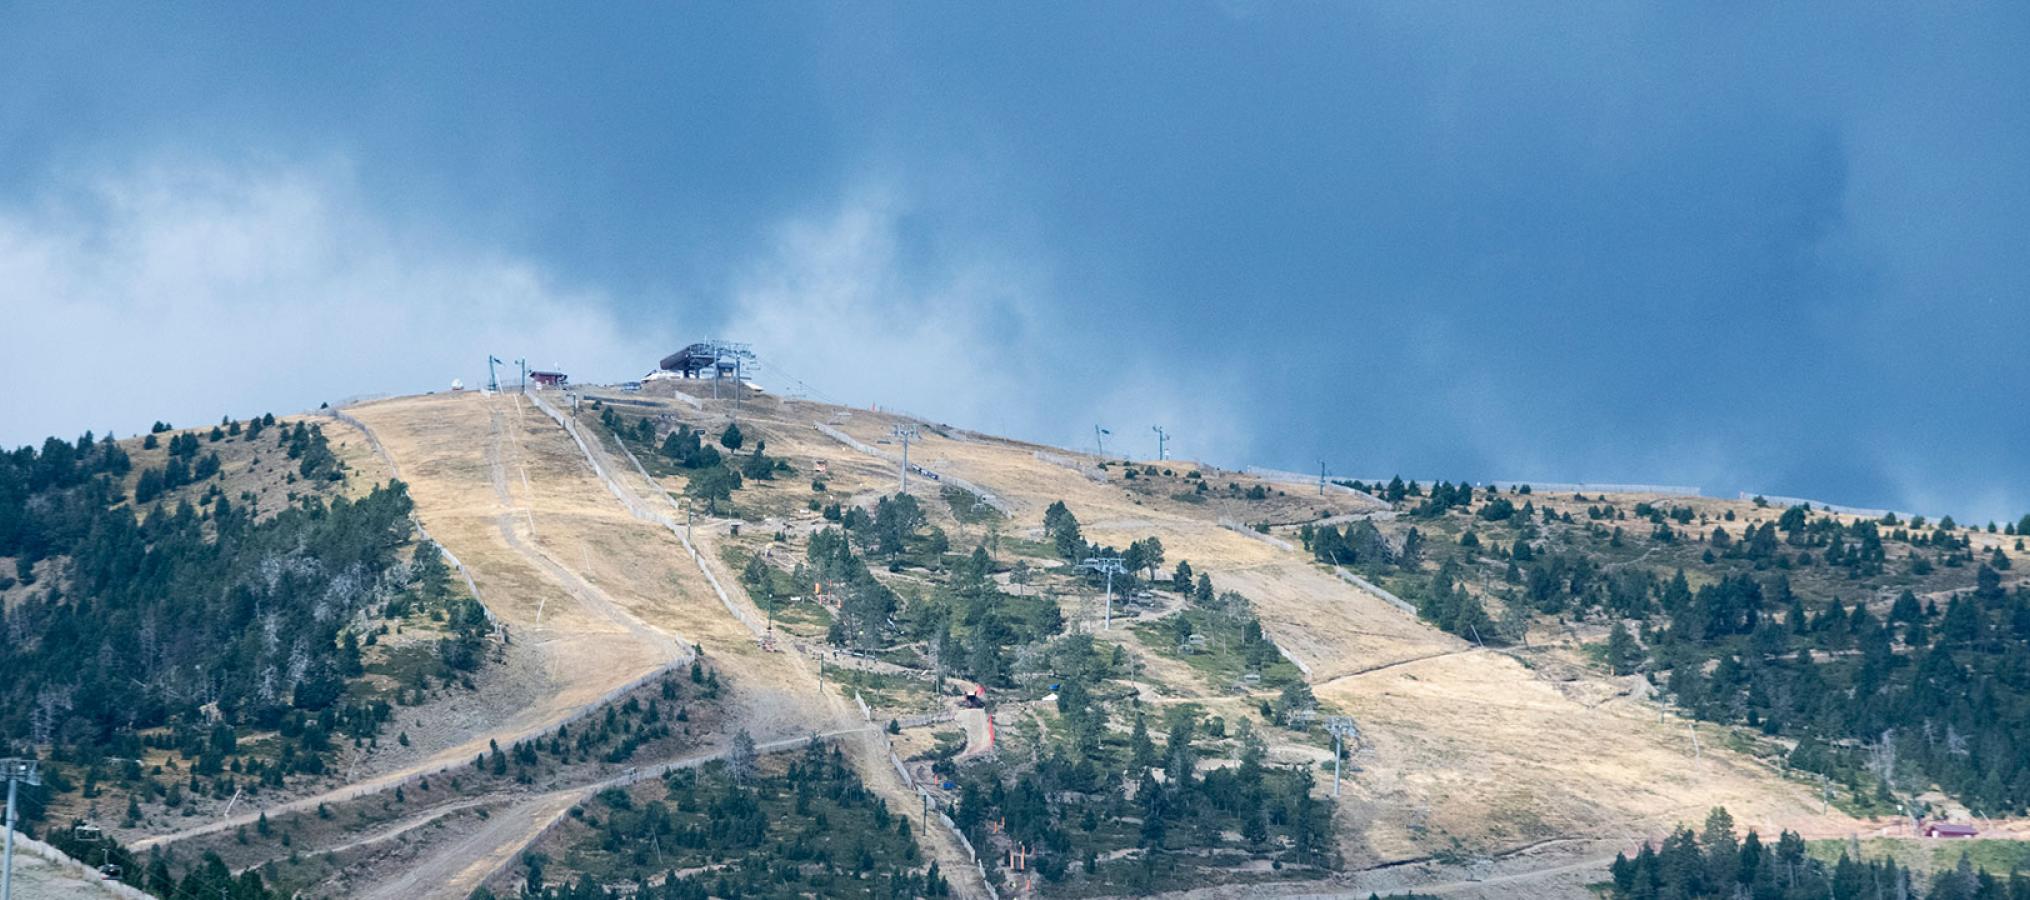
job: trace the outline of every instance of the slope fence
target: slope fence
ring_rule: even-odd
[[[1738,493],[1738,499],[1751,500],[1760,497],[1771,505],[1785,507],[1796,506],[1867,518],[1881,519],[1893,514],[1905,519],[1912,518],[1912,514],[1889,510],[1847,506],[1809,499],[1743,491]]]
[[[1245,523],[1222,516],[1218,521],[1219,525],[1235,532],[1286,551],[1295,552],[1296,547],[1288,541],[1261,532]]]
[[[69,855],[49,844],[17,831],[14,836],[14,847],[18,852],[41,859],[75,879],[94,883],[109,895],[130,900],[153,900],[155,896],[119,881],[105,879],[96,868]]]
[[[529,395],[537,407],[560,425],[572,438],[598,479],[621,503],[636,518],[662,525],[677,537],[723,606],[759,639],[766,637],[766,629],[734,601],[702,558],[683,527],[670,518],[645,505],[632,491],[623,487],[606,468],[583,436],[575,421],[560,412],[543,398],[539,391]],[[628,457],[642,475],[654,483],[632,453],[628,452]]]
[[[892,739],[888,740],[888,755],[892,765],[904,784],[918,793],[926,809],[936,809],[939,820],[952,835],[979,871],[982,885],[994,900],[999,900],[999,893],[995,888],[986,862],[980,855],[970,840],[924,785],[918,782],[894,749]]]
[[[912,464],[912,470],[928,476],[941,483],[957,486],[978,496],[981,500],[1004,514],[1012,514],[1008,503],[990,490],[964,479]],[[829,425],[819,422],[812,422],[817,430],[859,452],[899,464],[900,457],[867,444]]]
[[[1495,480],[1480,482],[1467,482],[1478,488],[1511,492],[1520,487],[1529,487],[1533,493],[1582,494],[1643,494],[1692,497],[1704,496],[1701,488],[1694,486],[1624,483],[1575,483],[1522,480]],[[1375,478],[1357,478],[1349,479],[1332,476],[1335,481],[1355,481],[1379,487],[1387,484],[1394,476]],[[1405,483],[1413,482],[1427,487],[1443,479],[1404,479]]]
[[[1362,588],[1400,610],[1413,616],[1419,615],[1416,607],[1391,592],[1340,566],[1335,565],[1332,570],[1341,579]]]
[[[431,536],[419,517],[412,511],[410,516],[414,529],[425,540],[436,546],[442,555],[462,577],[475,601],[479,603],[490,624],[495,624],[495,613],[485,602],[470,572],[451,550]],[[393,477],[397,479],[401,477],[399,465],[381,443],[372,430],[361,421],[335,406],[325,410],[331,418],[355,428],[364,436],[370,447],[388,466]]]
[[[1035,458],[1041,461],[1076,471],[1090,480],[1105,484],[1108,480],[1107,472],[1096,465],[1086,463],[1074,457],[1049,451],[1038,450],[1034,452]]]
[[[1245,474],[1267,481],[1289,484],[1316,486],[1318,482],[1318,476],[1303,473],[1252,466],[1243,466],[1240,471]],[[1386,508],[1387,503],[1363,491],[1359,491],[1345,485],[1335,483],[1328,478],[1325,485],[1325,490],[1332,493],[1348,496],[1363,504]]]
[[[1700,487],[1690,486],[1620,483],[1568,483],[1496,480],[1488,483],[1494,488],[1505,491],[1511,491],[1522,486],[1529,486],[1533,492],[1611,494],[1650,494],[1670,496],[1697,497],[1703,495]]]

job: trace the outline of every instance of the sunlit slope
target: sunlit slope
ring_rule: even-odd
[[[660,484],[639,474],[620,448],[581,421],[578,439],[528,398],[512,394],[455,393],[393,399],[346,410],[374,434],[409,486],[424,527],[467,566],[485,602],[517,642],[540,651],[547,683],[545,697],[517,714],[514,725],[546,730],[644,676],[701,650],[727,688],[740,727],[761,740],[789,739],[861,726],[874,733],[841,697],[818,690],[817,672],[800,655],[764,651],[748,623],[760,615],[718,555],[718,536],[729,522],[702,523],[688,534],[700,553],[695,559],[673,527],[685,519]],[[863,780],[899,808],[916,800],[896,780],[884,754],[851,735],[845,746]],[[460,882],[484,875],[500,847],[474,845],[469,862],[459,858],[432,861],[436,869],[459,872]],[[919,839],[950,868],[960,862],[945,835],[926,831]],[[710,567],[728,595],[720,597],[699,567]],[[517,836],[505,834],[506,846],[519,846]],[[552,396],[552,409],[566,404],[561,396]]]
[[[1269,635],[1306,670],[1323,705],[1358,719],[1365,737],[1340,807],[1342,848],[1350,868],[1429,855],[1435,845],[1483,855],[1564,838],[1617,840],[1654,835],[1724,804],[1744,823],[1839,835],[1856,823],[1822,809],[1811,789],[1726,748],[1710,727],[1696,749],[1688,726],[1599,673],[1490,650],[1445,633],[1313,562],[1285,542],[1236,527],[1242,506],[1186,497],[1190,470],[1221,488],[1263,486],[1272,498],[1244,509],[1279,522],[1372,511],[1364,498],[1169,461],[1133,483],[1089,456],[928,425],[888,414],[746,393],[740,404],[590,391],[585,394],[714,430],[737,418],[767,436],[769,451],[810,472],[822,464],[835,499],[866,502],[898,488],[894,427],[915,424],[910,490],[933,501],[953,478],[983,488],[1009,515],[996,530],[1006,539],[1041,541],[1044,508],[1061,500],[1079,516],[1089,540],[1119,546],[1151,536],[1161,539],[1170,565],[1181,559],[1252,601]],[[758,653],[748,630],[712,595],[672,533],[631,513],[596,476],[571,437],[523,398],[465,393],[387,400],[351,410],[377,434],[409,483],[425,527],[470,566],[491,609],[544,655],[547,697],[519,715],[531,724],[562,715],[668,660],[672,650],[696,642],[723,659],[737,688],[765,722],[830,721],[835,713],[776,655]],[[753,483],[739,493],[753,528],[772,529],[807,520],[807,483]],[[664,505],[680,481],[642,478],[620,451],[586,428],[607,468],[637,497]],[[1223,710],[1247,707],[1181,676],[1169,684]],[[725,522],[692,536],[714,565]],[[1317,760],[1318,746],[1298,743],[1273,748],[1280,760]],[[955,533],[955,542],[986,539],[984,529]]]
[[[1040,539],[1043,508],[1061,499],[1079,516],[1088,539],[1118,546],[1153,535],[1161,539],[1169,560],[1187,559],[1221,588],[1241,591],[1253,602],[1266,630],[1308,673],[1321,702],[1359,720],[1366,741],[1341,812],[1348,866],[1422,856],[1455,840],[1466,853],[1494,853],[1557,837],[1619,839],[1662,834],[1675,823],[1699,820],[1711,806],[1726,805],[1742,823],[1838,835],[1859,826],[1836,810],[1824,813],[1813,789],[1726,748],[1710,725],[1697,746],[1686,723],[1630,696],[1627,680],[1474,646],[1437,629],[1273,540],[1224,526],[1218,505],[1185,502],[1121,478],[1119,465],[1098,481],[1093,457],[957,431],[922,428],[909,453],[911,463],[988,488],[1010,509],[1009,532]],[[808,424],[819,421],[885,453],[901,449],[882,442],[903,418],[867,411],[756,399],[747,413],[793,430],[800,450],[835,457],[856,453]],[[1368,508],[1351,497],[1294,484],[1271,484],[1286,516],[1353,513]],[[1242,474],[1207,472],[1208,481],[1256,483]],[[911,491],[936,492],[936,483],[918,477]],[[1172,460],[1159,468],[1181,471],[1198,466]]]

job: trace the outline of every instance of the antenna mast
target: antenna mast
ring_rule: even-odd
[[[1162,425],[1151,426],[1158,438],[1158,462],[1167,460],[1166,444],[1168,436]]]
[[[489,381],[488,388],[490,392],[498,393],[499,389],[495,370],[495,366],[503,362],[497,357],[490,355],[488,357]]]

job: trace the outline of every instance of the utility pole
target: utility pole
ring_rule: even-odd
[[[495,366],[503,362],[496,356],[488,355],[488,361],[489,377],[488,390],[494,393],[498,393],[499,389],[495,370]]]
[[[1122,557],[1092,557],[1084,560],[1082,566],[1097,572],[1103,572],[1106,576],[1106,601],[1103,625],[1103,630],[1110,630],[1111,624],[1112,579],[1115,574],[1126,572]]]
[[[528,371],[528,366],[525,358],[518,358],[516,361],[519,367],[520,379],[518,386],[518,392],[526,393],[526,386]]]
[[[1095,423],[1094,427],[1097,455],[1104,458],[1105,454],[1103,440],[1103,436],[1111,432]]]
[[[19,784],[24,782],[32,786],[39,786],[41,782],[36,761],[31,759],[9,758],[0,760],[0,775],[8,780],[8,793],[5,820],[6,833],[5,838],[4,863],[0,863],[0,900],[11,900],[11,884],[14,838],[17,822],[17,796]]]
[[[1326,487],[1328,471],[1325,461],[1321,460],[1319,464],[1319,480],[1318,487],[1320,496],[1324,495],[1326,491]]]
[[[900,470],[900,492],[906,493],[907,487],[907,477],[909,469],[908,455],[910,443],[919,437],[919,429],[915,426],[898,426],[893,427],[891,434],[902,443],[902,452]]]
[[[1337,799],[1340,795],[1341,765],[1341,758],[1344,754],[1344,744],[1348,737],[1358,738],[1358,730],[1353,720],[1345,716],[1334,716],[1326,718],[1325,727],[1334,737],[1334,770],[1333,797]]]
[[[1158,438],[1158,462],[1167,460],[1167,452],[1165,448],[1168,436],[1163,427],[1159,426],[1151,426]]]

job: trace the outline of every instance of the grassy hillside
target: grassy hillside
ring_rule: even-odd
[[[47,787],[29,797],[27,821],[68,814],[133,829],[204,807],[326,781],[346,746],[378,743],[398,706],[422,703],[436,686],[466,683],[484,661],[485,616],[452,580],[435,546],[413,541],[410,499],[402,482],[354,486],[318,424],[263,418],[194,431],[159,428],[140,439],[56,439],[0,457],[0,556],[13,574],[0,581],[12,639],[0,647],[0,737],[14,753],[42,756]]]
[[[6,660],[27,674],[11,725],[72,783],[53,792],[65,817],[109,819],[185,873],[254,864],[292,890],[401,897],[425,884],[591,896],[614,892],[935,894],[938,883],[1065,896],[1141,894],[1214,886],[1248,892],[1401,889],[1424,867],[1439,881],[1660,834],[1722,802],[1768,833],[1847,834],[1896,804],[2015,812],[2021,620],[2015,529],[1844,517],[1699,498],[1568,496],[1403,484],[1327,490],[1187,462],[1102,460],[883,414],[735,391],[715,402],[662,383],[630,396],[590,389],[578,399],[462,394],[382,400],[350,411],[372,437],[282,419],[10,455],[0,489],[9,611],[37,635]],[[708,654],[711,703],[687,711],[638,684]],[[409,520],[412,515],[462,561],[512,643],[481,641],[487,622]],[[793,755],[814,732],[837,741],[813,758],[722,768],[736,732]],[[38,701],[83,677],[108,683],[89,709],[55,707],[52,732]],[[810,838],[818,817],[855,822],[852,844]],[[128,654],[152,629],[177,643],[173,660]],[[899,424],[914,424],[909,491],[899,491]],[[1339,758],[1323,722],[1343,715],[1358,727]],[[80,674],[55,665],[64,656],[113,655]],[[761,831],[721,832],[761,810]],[[1119,559],[1111,583],[1090,559]]]
[[[1151,535],[1116,548],[1085,538],[1072,508],[1056,503],[1046,512],[1044,540],[1005,540],[1006,516],[968,490],[945,484],[923,496],[881,492],[879,479],[859,493],[845,470],[809,481],[727,477],[729,469],[765,476],[792,468],[790,458],[754,462],[769,447],[798,444],[777,422],[751,417],[734,424],[746,449],[700,443],[730,427],[690,413],[595,404],[580,419],[635,453],[649,472],[669,479],[672,492],[764,528],[724,547],[745,589],[787,639],[836,648],[831,678],[887,719],[937,709],[977,685],[986,689],[1002,723],[995,753],[960,761],[954,747],[914,754],[960,831],[1014,884],[1037,882],[1062,895],[1159,890],[1213,882],[1327,871],[1333,865],[1330,803],[1315,798],[1311,772],[1268,767],[1260,728],[1282,732],[1315,706],[1294,668],[1267,637],[1242,594],[1216,591]],[[1232,722],[1199,706],[1149,707],[1139,696],[1145,649],[1199,673],[1188,688],[1243,698],[1252,719]],[[1131,644],[1097,640],[1089,633],[1107,578],[1079,563],[1100,555],[1124,558],[1112,582],[1124,637],[1130,624],[1143,637]],[[703,479],[727,489],[708,496],[695,488]]]
[[[2030,596],[2015,570],[2025,551],[2016,524],[1971,528],[1944,521],[1869,519],[1751,501],[1491,493],[1443,483],[1421,490],[1377,488],[1398,514],[1372,523],[1302,529],[1300,539],[1320,562],[1347,566],[1394,588],[1434,624],[1477,641],[1506,646],[1579,643],[1597,665],[1615,674],[1643,674],[1687,716],[1741,726],[1766,739],[1759,750],[1792,768],[1827,777],[1849,807],[1878,814],[1924,805],[1935,788],[1989,815],[2021,813],[2030,803]]]

